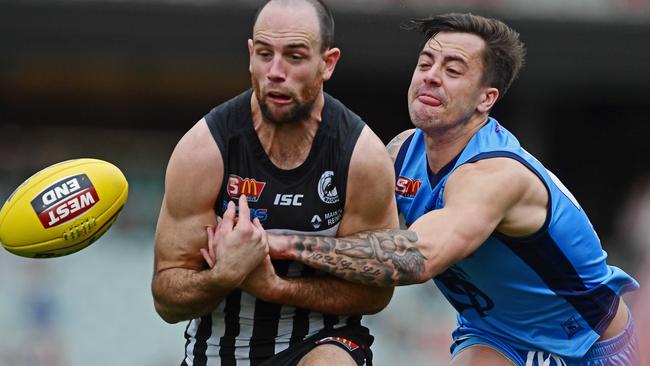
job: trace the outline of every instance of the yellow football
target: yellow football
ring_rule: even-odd
[[[0,211],[0,242],[6,250],[20,256],[34,258],[46,258],[64,256],[80,250],[91,244],[107,231],[117,218],[127,199],[128,193],[128,183],[122,172],[112,164],[98,159],[76,159],[62,162],[48,167],[35,174],[20,185],[8,198]]]

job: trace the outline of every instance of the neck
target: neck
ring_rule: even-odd
[[[321,114],[324,104],[324,97],[322,93],[319,96],[316,101],[309,117],[305,120],[293,123],[279,124],[269,122],[263,116],[254,92],[251,98],[251,106],[253,125],[261,144],[272,163],[279,168],[287,170],[299,167],[307,158],[312,147],[313,141],[321,121]]]
[[[428,131],[424,131],[425,140],[428,164],[431,170],[436,173],[446,165],[463,150],[473,136],[487,121],[488,115],[481,115],[467,123],[443,130]]]

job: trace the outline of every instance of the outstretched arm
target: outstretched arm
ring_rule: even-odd
[[[523,236],[533,233],[543,225],[546,213],[547,192],[539,179],[515,160],[503,158],[495,158],[460,167],[448,180],[445,192],[445,207],[427,213],[414,222],[408,230],[373,230],[341,238],[313,237],[298,235],[284,236],[268,235],[271,257],[296,260],[326,271],[347,280],[377,286],[407,285],[426,281],[474,252],[495,229],[512,236]]]
[[[269,235],[270,252],[272,257],[299,261],[347,280],[374,286],[390,286],[403,285],[423,282],[431,278],[426,274],[425,267],[427,259],[418,248],[418,237],[416,232],[408,230],[390,229],[361,232],[343,238],[321,237],[298,235]]]

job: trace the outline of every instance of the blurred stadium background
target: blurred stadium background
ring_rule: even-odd
[[[163,190],[163,177],[167,160],[178,138],[211,108],[248,87],[246,39],[250,36],[254,11],[260,1],[170,0],[0,0],[0,203],[22,181],[47,165],[71,158],[92,157],[109,160],[122,168],[130,183],[130,200],[114,228],[92,247],[69,257],[49,260],[27,260],[0,251],[0,366],[178,365],[182,357],[184,324],[167,325],[154,314],[150,292],[153,234]],[[647,285],[650,278],[650,153],[648,108],[650,97],[650,0],[399,0],[329,0],[336,17],[336,40],[344,55],[326,89],[362,116],[385,142],[409,125],[405,96],[421,39],[418,34],[400,30],[399,24],[410,17],[450,11],[467,11],[500,17],[519,31],[528,49],[527,65],[507,96],[497,106],[492,115],[518,135],[524,146],[556,173],[573,192],[592,219],[613,264],[623,267]],[[375,347],[376,365],[446,365],[454,313],[431,283],[398,289],[388,309],[366,320],[377,336]],[[647,291],[626,297],[636,308],[635,317],[642,322],[649,305]]]

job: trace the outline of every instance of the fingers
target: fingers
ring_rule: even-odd
[[[237,225],[236,223],[237,228],[248,228],[250,224],[250,209],[249,209],[246,196],[242,194],[239,198],[239,205],[238,209],[239,211]]]
[[[200,251],[203,257],[208,264],[210,268],[214,267],[215,263],[213,260],[212,256],[210,255],[206,249],[202,248],[201,247]]]
[[[259,219],[259,218],[256,217],[253,221],[253,225],[260,230],[264,231],[264,229]]]
[[[201,247],[200,251],[202,255],[211,268],[216,264],[216,253],[215,249],[217,245],[217,232],[216,234],[217,229],[210,226],[206,226],[206,231],[208,236],[207,249]]]
[[[212,243],[214,239],[215,234],[212,227],[210,226],[206,226],[205,228],[207,232],[208,238],[208,244]]]
[[[267,234],[260,221],[257,217],[253,220],[253,224],[254,226],[258,231],[258,232],[261,236],[262,241],[263,241],[268,248],[267,241]]]
[[[215,263],[216,261],[216,256],[217,236],[220,234],[217,234],[219,227],[218,225],[217,228],[213,228],[209,227],[207,228],[208,234],[208,253],[210,257],[210,259],[211,257]]]
[[[229,201],[227,207],[227,208],[223,215],[223,217],[219,224],[219,228],[220,232],[224,233],[231,231],[234,225],[235,219],[236,207],[233,201]]]

